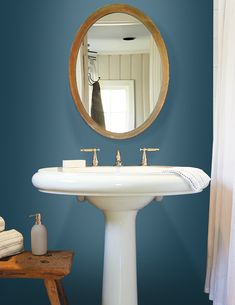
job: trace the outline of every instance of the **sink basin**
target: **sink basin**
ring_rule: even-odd
[[[39,170],[32,178],[33,183],[40,191],[50,193],[74,195],[97,196],[116,196],[120,197],[133,196],[156,196],[173,195],[195,193],[187,182],[179,176],[162,174],[162,171],[171,167],[161,166],[127,166],[123,167],[107,166],[100,167],[68,168],[57,167],[45,168]]]
[[[157,196],[163,196],[196,193],[202,191],[207,185],[195,191],[188,182],[179,175],[170,173],[164,173],[164,170],[168,170],[173,167],[159,166],[127,166],[119,167],[103,166],[101,167],[67,168],[55,167],[40,169],[32,178],[33,185],[38,188],[41,192],[81,196],[85,196],[87,200],[95,206],[103,211],[106,221],[105,232],[104,267],[103,282],[102,305],[137,305],[136,253],[135,220],[138,211],[149,203]]]

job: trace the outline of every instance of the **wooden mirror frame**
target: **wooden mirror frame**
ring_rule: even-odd
[[[78,31],[72,45],[69,63],[69,77],[71,92],[74,102],[83,119],[90,127],[103,136],[114,139],[127,139],[136,136],[141,133],[150,126],[159,114],[165,101],[167,93],[169,80],[169,62],[166,47],[163,39],[158,29],[151,19],[139,10],[131,6],[124,4],[110,4],[99,9],[89,16],[87,20],[82,25]],[[155,108],[147,119],[141,125],[130,131],[122,133],[115,133],[102,128],[91,118],[84,107],[79,94],[76,78],[76,68],[78,52],[85,36],[91,26],[98,20],[106,15],[107,15],[113,13],[123,13],[131,15],[141,21],[151,33],[160,53],[162,65],[162,82],[159,96]]]

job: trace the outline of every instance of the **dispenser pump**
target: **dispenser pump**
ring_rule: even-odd
[[[41,225],[41,214],[40,213],[37,213],[32,215],[28,216],[30,217],[35,217],[35,224],[39,225],[40,223]]]
[[[41,223],[41,214],[39,213],[37,213],[33,215],[30,215],[30,217],[35,217],[35,223],[31,230],[31,242],[32,254],[37,255],[43,255],[47,253],[47,230],[45,226]]]

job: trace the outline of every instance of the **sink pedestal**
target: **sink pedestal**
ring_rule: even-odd
[[[104,211],[106,221],[105,234],[104,266],[103,282],[102,305],[137,305],[137,288],[136,265],[136,249],[135,226],[135,220],[137,211]]]
[[[150,197],[132,197],[126,198],[88,197],[87,199],[97,207],[103,210],[106,222],[105,229],[104,269],[103,274],[103,282],[102,305],[137,305],[137,287],[136,264],[136,244],[135,221],[138,210],[149,203],[154,198]],[[102,209],[104,204],[107,209]],[[109,199],[109,204],[106,203]]]

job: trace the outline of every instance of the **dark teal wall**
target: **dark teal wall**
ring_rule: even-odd
[[[164,38],[169,53],[170,65],[170,84],[166,103],[159,117],[150,128],[141,135],[129,140],[116,141],[102,137],[90,129],[82,120],[73,103],[70,92],[68,78],[68,62],[71,44],[78,28],[88,15],[99,7],[114,1],[51,0],[27,1],[8,0],[1,2],[1,172],[1,190],[0,213],[6,219],[8,228],[16,228],[25,234],[25,249],[30,249],[30,230],[33,222],[27,216],[40,210],[48,229],[50,249],[73,249],[76,255],[71,275],[65,281],[65,287],[71,304],[90,305],[100,305],[102,280],[102,268],[104,233],[104,221],[102,213],[87,203],[78,204],[73,197],[43,194],[34,189],[31,183],[31,176],[39,167],[58,166],[63,159],[81,158],[80,147],[89,146],[100,147],[101,151],[99,155],[101,164],[113,164],[116,149],[120,147],[124,165],[138,164],[140,159],[139,146],[157,146],[161,148],[160,153],[149,155],[151,164],[197,166],[210,173],[212,134],[212,0],[130,0],[125,2],[139,8],[156,22]],[[206,261],[208,203],[209,189],[197,195],[167,197],[161,204],[153,203],[142,210],[137,217],[137,248],[138,270],[139,305],[209,305],[208,297],[203,292]],[[27,304],[48,304],[42,282],[35,280],[1,280],[0,289],[0,305]]]

